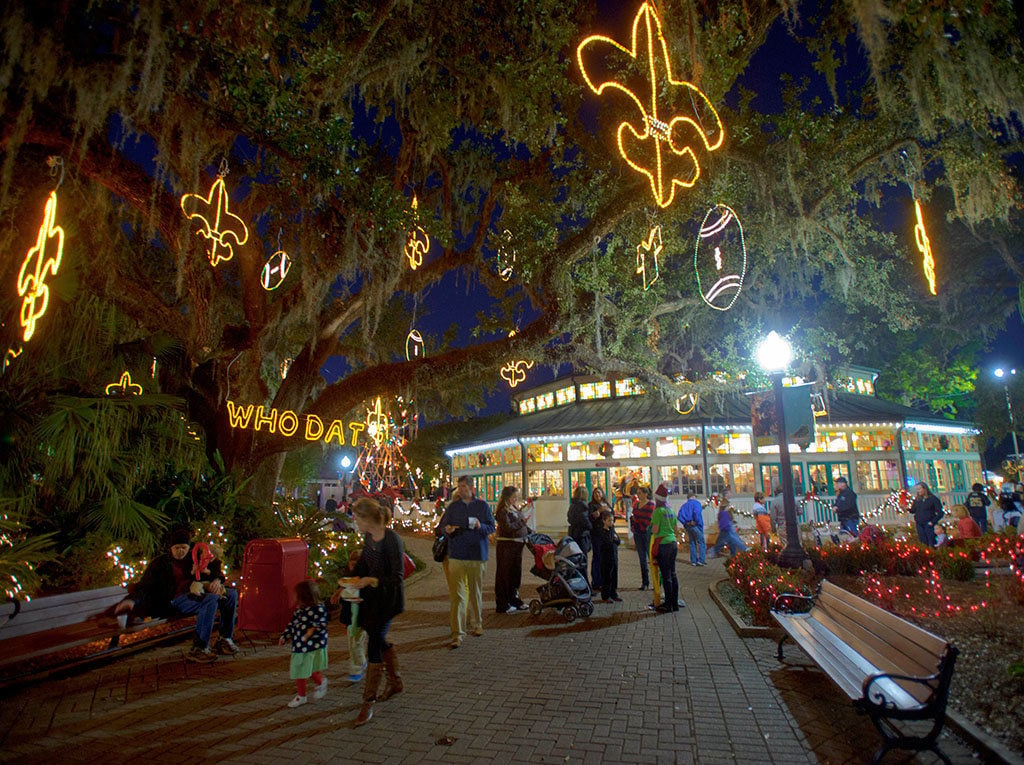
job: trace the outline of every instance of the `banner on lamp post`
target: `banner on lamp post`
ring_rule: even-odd
[[[814,419],[811,405],[810,384],[784,387],[782,393],[784,418],[787,432],[787,443],[798,445],[802,449],[806,449],[814,439]],[[770,389],[749,394],[751,410],[753,437],[757,447],[773,446],[779,444],[779,428],[775,402],[774,390]]]

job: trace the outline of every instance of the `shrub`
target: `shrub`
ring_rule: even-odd
[[[785,570],[767,559],[758,551],[750,551],[732,556],[726,565],[735,585],[742,593],[753,614],[753,624],[765,627],[770,624],[769,612],[777,597],[786,593],[812,594],[815,582],[801,570]]]

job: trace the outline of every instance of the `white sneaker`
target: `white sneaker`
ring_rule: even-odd
[[[328,686],[328,681],[326,676],[321,683],[314,688],[313,697],[316,701],[317,700],[324,698],[327,692]]]
[[[286,705],[290,708],[295,708],[300,706],[306,704],[308,700],[306,696],[297,695]]]

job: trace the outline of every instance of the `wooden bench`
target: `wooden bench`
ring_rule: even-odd
[[[932,750],[948,765],[949,759],[938,747],[937,739],[943,727],[950,684],[958,649],[947,641],[827,581],[823,581],[815,597],[784,593],[773,603],[772,616],[785,632],[778,643],[778,659],[783,660],[782,644],[787,638],[792,639],[839,687],[853,702],[857,711],[868,715],[883,737],[883,745],[873,754],[872,763],[879,763],[889,749]],[[793,609],[798,603],[805,607],[802,613]],[[930,726],[915,726],[914,722],[929,722]]]
[[[0,606],[0,684],[7,684],[57,668],[64,668],[87,661],[92,661],[120,650],[128,643],[134,646],[144,642],[127,638],[161,625],[181,621],[180,631],[191,629],[195,616],[171,620],[159,618],[127,623],[123,628],[114,615],[114,608],[127,594],[121,586],[110,587],[43,597],[26,601],[11,601]],[[47,663],[45,658],[73,651],[72,657]]]

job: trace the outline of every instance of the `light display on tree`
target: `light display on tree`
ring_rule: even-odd
[[[360,482],[368,491],[378,491],[391,487],[407,486],[415,491],[416,485],[403,451],[408,435],[414,427],[415,417],[411,406],[406,406],[402,398],[397,397],[393,411],[391,404],[385,405],[379,396],[371,409],[367,410],[367,433],[370,437],[364,441],[356,462]]]
[[[659,18],[651,3],[643,2],[633,21],[631,46],[627,47],[608,37],[594,34],[584,39],[577,48],[577,63],[589,88],[599,96],[609,89],[621,92],[635,104],[636,112],[632,117],[636,124],[624,120],[618,126],[617,141],[620,154],[630,167],[647,177],[655,202],[664,209],[673,203],[676,187],[690,188],[698,181],[701,170],[695,146],[708,153],[717,150],[724,143],[724,130],[718,114],[703,92],[693,84],[674,78],[667,45]],[[629,68],[642,70],[645,79],[635,87],[602,73],[607,67],[619,71]]]
[[[502,281],[509,281],[514,272],[517,256],[517,252],[513,244],[514,236],[508,229],[504,229],[497,250],[497,258],[498,274]]]
[[[183,195],[180,204],[182,211],[189,220],[198,221],[199,225],[195,233],[210,241],[207,252],[211,266],[215,267],[221,262],[231,260],[234,254],[233,247],[245,244],[248,238],[248,229],[243,219],[231,212],[229,198],[224,182],[224,174],[219,174],[206,197],[191,193]]]
[[[747,264],[747,257],[742,226],[735,212],[725,204],[718,204],[706,213],[695,243],[694,265],[699,291],[705,303],[716,310],[725,311],[732,307],[741,292]]]
[[[407,361],[410,361],[425,357],[424,340],[420,332],[413,328],[408,334],[406,339],[405,352]]]
[[[647,239],[637,246],[636,265],[636,273],[642,275],[644,290],[648,290],[659,278],[659,263],[658,258],[663,249],[661,225],[651,228]]]
[[[377,397],[374,408],[367,410],[366,427],[366,431],[369,436],[379,447],[388,436],[388,427],[389,419],[388,414],[383,410],[381,398]]]
[[[285,251],[279,250],[272,255],[266,262],[263,267],[261,275],[261,283],[264,289],[268,291],[274,290],[282,284],[286,277],[291,267],[291,260]]]
[[[266,431],[267,433],[290,437],[299,431],[300,416],[292,410],[279,410],[251,404],[243,405],[227,400],[228,423],[230,427],[236,429],[251,429],[257,432]],[[335,440],[341,446],[345,446],[345,423],[340,419],[332,420],[328,426],[317,414],[306,414],[303,436],[307,441],[323,440],[326,445]],[[348,427],[351,434],[351,446],[356,446],[359,434],[365,430],[366,424],[362,422],[349,422]]]
[[[935,262],[923,218],[922,210],[919,200],[915,199],[915,208],[916,222],[914,230],[917,246],[922,256],[923,270],[932,295],[936,295],[936,285]]]
[[[119,382],[109,384],[105,388],[106,395],[119,395],[123,396],[132,395],[140,395],[144,392],[142,386],[133,382],[129,371],[122,372]]]
[[[424,257],[430,250],[430,238],[426,231],[418,224],[418,198],[414,195],[411,204],[413,216],[413,228],[407,232],[407,237],[404,249],[404,254],[408,261],[411,270],[415,270],[423,264]]]
[[[534,367],[535,362],[531,360],[512,360],[503,365],[500,370],[500,377],[506,381],[511,388],[515,388],[526,379],[526,372]],[[512,330],[509,334],[510,338],[515,336],[516,331]]]
[[[45,314],[49,304],[50,290],[47,282],[48,276],[56,276],[62,260],[64,237],[63,229],[55,224],[57,199],[56,190],[49,194],[44,210],[43,220],[38,232],[35,244],[29,249],[20,268],[17,283],[17,291],[22,300],[20,312],[20,323],[23,330],[23,339],[26,343],[33,337],[38,320]]]
[[[23,346],[19,346],[16,350],[13,348],[8,348],[5,354],[2,366],[4,372],[14,359],[20,356],[24,349]]]

